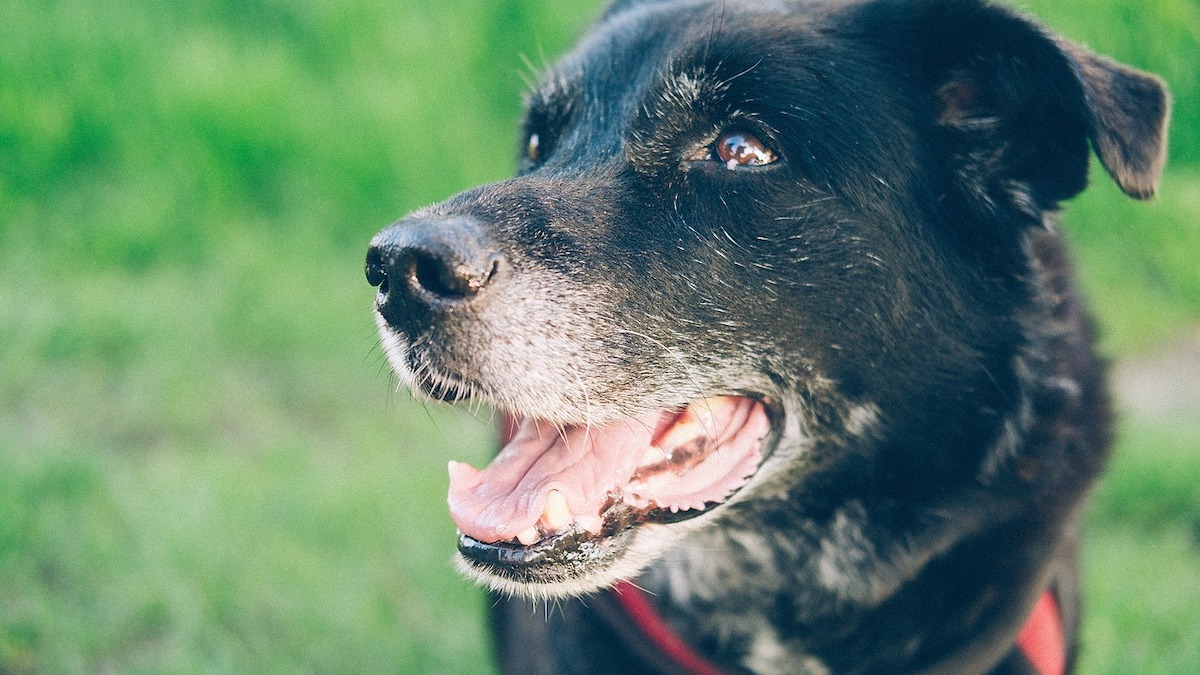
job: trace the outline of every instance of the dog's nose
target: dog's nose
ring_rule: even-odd
[[[465,301],[475,296],[499,277],[505,265],[504,257],[485,237],[480,222],[470,217],[426,217],[404,219],[379,233],[372,241],[366,257],[365,270],[368,283],[379,288],[381,309],[396,309],[407,303],[416,302],[424,304]]]

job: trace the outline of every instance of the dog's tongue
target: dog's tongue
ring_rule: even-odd
[[[639,508],[682,510],[704,508],[706,503],[722,501],[748,480],[759,464],[761,441],[770,429],[762,404],[742,397],[718,397],[696,402],[684,410],[665,411],[599,426],[560,427],[537,419],[515,419],[513,437],[484,471],[451,461],[448,503],[453,520],[462,533],[484,543],[516,539],[528,545],[538,537],[537,531],[553,532],[573,522],[585,531],[600,533],[604,511],[618,501]]]

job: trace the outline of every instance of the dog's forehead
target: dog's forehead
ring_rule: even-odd
[[[648,92],[672,88],[685,96],[691,94],[696,74],[718,76],[715,72],[704,73],[704,65],[728,64],[740,53],[762,62],[761,44],[768,33],[777,40],[780,32],[800,36],[807,22],[806,13],[778,2],[702,2],[647,2],[608,16],[585,35],[576,48],[546,72],[528,98],[530,107],[584,105],[598,119],[611,119],[640,106]]]

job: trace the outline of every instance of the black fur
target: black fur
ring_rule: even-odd
[[[1012,638],[1045,588],[1055,589],[1072,645],[1078,619],[1074,564],[1080,506],[1107,455],[1109,411],[1088,324],[1054,220],[1056,208],[1086,185],[1089,145],[1121,188],[1137,199],[1150,196],[1162,170],[1169,99],[1159,80],[1076,47],[1010,10],[976,0],[869,0],[858,2],[620,0],[530,94],[522,146],[536,133],[536,153],[523,154],[518,177],[467,192],[402,220],[376,237],[366,263],[389,356],[414,385],[440,398],[478,397],[500,408],[569,425],[618,419],[716,394],[739,393],[772,402],[773,448],[754,479],[731,500],[686,523],[646,525],[621,534],[604,560],[563,562],[553,572],[585,592],[609,581],[626,559],[668,622],[712,661],[736,673],[1026,672]],[[546,611],[505,593],[493,611],[501,664],[512,673],[653,673],[605,619],[600,598],[557,598]],[[773,165],[732,168],[703,154],[721,132],[732,129],[754,134],[778,154]],[[493,569],[475,570],[498,587],[538,597],[564,594]]]

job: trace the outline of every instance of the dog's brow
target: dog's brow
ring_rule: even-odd
[[[700,100],[715,82],[704,69],[694,69],[690,71],[670,73],[665,77],[663,93],[665,98],[670,101],[688,104],[694,103]]]
[[[686,70],[670,69],[661,75],[661,85],[652,93],[651,111],[660,117],[670,114],[672,110],[683,108],[692,108],[705,101],[717,98],[729,89],[706,68],[694,66]]]

